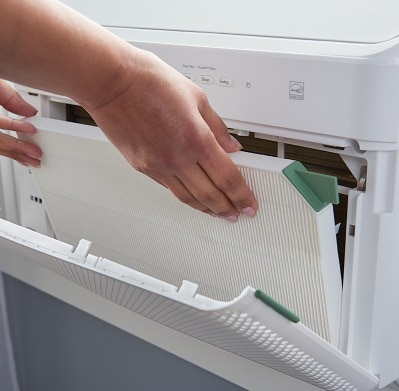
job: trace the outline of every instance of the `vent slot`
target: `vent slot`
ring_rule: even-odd
[[[35,203],[42,204],[43,202],[41,198],[37,196],[33,195],[30,195],[30,201],[34,202]]]

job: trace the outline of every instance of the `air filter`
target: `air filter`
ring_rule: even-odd
[[[39,130],[33,140],[44,152],[41,169],[32,169],[43,196],[44,203],[58,240],[68,243],[76,243],[82,238],[92,242],[91,252],[112,260],[122,265],[178,287],[184,279],[199,284],[198,293],[218,301],[232,301],[248,286],[261,289],[298,314],[304,325],[337,347],[340,315],[341,283],[332,206],[323,202],[323,189],[328,194],[331,189],[307,172],[298,162],[272,157],[239,152],[231,156],[246,178],[260,203],[259,214],[253,219],[242,217],[236,225],[198,212],[179,202],[170,192],[131,168],[119,153],[105,138],[98,128],[45,119],[31,119]]]

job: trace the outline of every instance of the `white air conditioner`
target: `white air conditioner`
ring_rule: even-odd
[[[307,2],[226,2],[196,5],[181,1],[148,1],[140,5],[121,0],[112,3],[64,1],[132,44],[152,51],[205,90],[212,105],[244,146],[246,152],[231,154],[261,203],[256,219],[243,218],[235,225],[198,213],[177,201],[168,191],[131,169],[92,121],[86,112],[70,99],[18,85],[19,93],[40,110],[37,117],[30,119],[40,131],[32,139],[44,150],[42,168],[29,170],[1,161],[6,220],[11,220],[18,209],[19,219],[0,223],[1,269],[85,310],[87,306],[67,290],[79,285],[94,301],[108,299],[110,309],[131,315],[157,332],[149,333],[108,315],[110,310],[92,309],[97,315],[222,376],[250,390],[262,390],[266,381],[277,389],[373,390],[384,388],[399,378],[399,283],[399,186],[398,181],[399,103],[399,6],[395,1]],[[184,341],[195,349],[178,348],[160,340],[158,333],[173,334],[173,341]],[[30,277],[24,269],[37,270]],[[225,368],[243,368],[239,373]],[[214,354],[221,359],[206,359]]]

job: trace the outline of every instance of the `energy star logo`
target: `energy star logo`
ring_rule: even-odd
[[[300,100],[304,100],[304,82],[292,81],[290,81],[289,84],[289,98],[291,99]]]

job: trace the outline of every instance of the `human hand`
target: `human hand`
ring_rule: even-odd
[[[36,88],[69,97],[80,104],[89,112],[111,142],[116,146],[132,166],[168,188],[183,202],[201,211],[223,217],[230,221],[236,221],[241,214],[253,216],[258,208],[257,201],[240,172],[225,152],[236,152],[239,148],[229,135],[224,124],[210,106],[203,92],[193,83],[153,55],[130,45],[124,40],[84,17],[62,3],[49,0],[23,1],[17,8],[12,0],[2,0],[0,4],[1,16],[0,73],[1,77]],[[12,111],[27,114],[27,106],[22,110],[19,98],[10,99],[9,91],[3,92],[1,101]],[[18,148],[18,157],[31,157],[39,151],[26,150],[27,145],[13,141],[2,153]],[[22,128],[28,132],[33,130],[15,121],[4,123],[9,128]],[[19,109],[10,107],[18,102]],[[59,41],[65,42],[60,51]]]
[[[135,59],[131,70],[121,73],[120,77],[121,92],[96,108],[86,104],[86,108],[109,139],[119,150],[133,167],[168,188],[179,200],[200,211],[221,217],[231,222],[236,222],[241,213],[253,218],[258,208],[258,204],[241,173],[226,153],[238,151],[242,147],[228,134],[225,124],[210,106],[203,91],[193,83],[150,53],[141,51]]]
[[[18,139],[9,135],[5,134],[0,131],[0,155],[14,159],[23,165],[30,166],[39,167],[42,153],[39,147],[33,144]],[[15,114],[25,116],[32,116],[36,114],[37,110],[21,98],[20,96],[9,84],[0,79],[0,106],[2,106],[7,110]],[[10,130],[28,134],[33,134],[37,131],[33,125],[27,122],[0,115],[0,129],[6,130]]]

